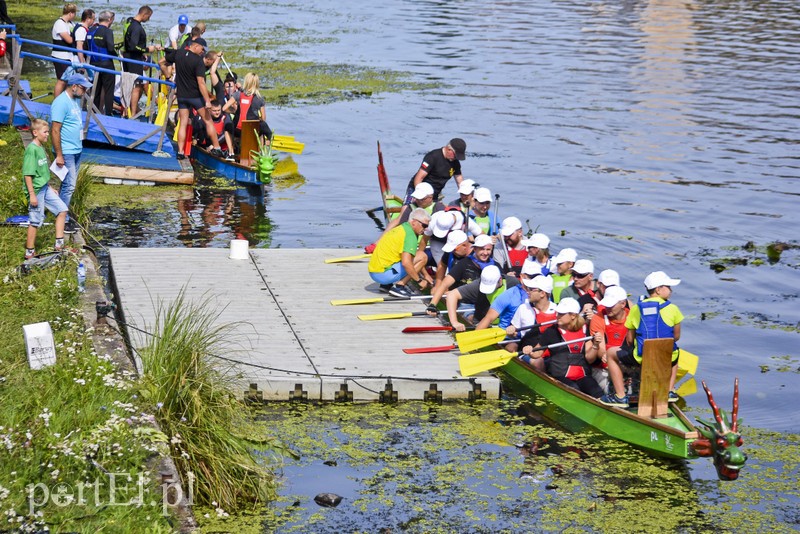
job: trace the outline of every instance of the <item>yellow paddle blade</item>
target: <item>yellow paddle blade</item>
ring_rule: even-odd
[[[353,261],[368,258],[372,255],[369,254],[362,254],[358,255],[351,256],[338,258],[329,258],[324,260],[324,263],[328,264],[332,263],[336,263]]]
[[[294,142],[295,140],[294,136],[283,135],[279,135],[275,134],[277,135],[273,135],[273,141],[284,142]]]
[[[697,387],[696,380],[693,376],[690,379],[682,383],[678,388],[676,392],[680,397],[686,397],[697,392]]]
[[[681,348],[678,361],[678,368],[677,377],[680,378],[687,374],[694,376],[697,370],[699,360],[698,356]]]
[[[456,335],[456,342],[461,352],[471,352],[478,349],[489,346],[500,341],[506,337],[506,333],[505,329],[499,328],[487,328],[489,329],[461,332]]]
[[[299,173],[298,164],[289,156],[278,161],[275,165],[272,175],[273,178],[293,176]]]
[[[295,141],[285,141],[277,140],[277,142],[274,138],[271,144],[271,148],[276,151],[285,152],[296,154],[302,154],[304,147],[304,143],[299,142]]]
[[[382,314],[378,314],[358,315],[358,318],[363,321],[369,321],[389,319],[398,319],[405,318],[413,316],[413,312],[398,312],[400,313]]]
[[[501,349],[495,351],[463,355],[459,357],[459,366],[461,375],[465,377],[470,376],[502,366],[518,355],[518,352],[510,352]]]
[[[369,304],[383,302],[385,299],[382,297],[375,297],[373,298],[352,299],[334,300],[330,301],[331,305],[336,306],[350,305]]]

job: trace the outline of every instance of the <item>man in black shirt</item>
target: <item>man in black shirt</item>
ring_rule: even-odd
[[[179,50],[176,54],[176,72],[175,77],[177,98],[179,113],[178,152],[177,159],[185,159],[186,155],[182,151],[185,145],[187,128],[190,121],[190,111],[195,110],[204,122],[207,135],[213,146],[209,153],[218,157],[223,156],[215,129],[209,113],[211,102],[205,80],[205,65],[202,55],[207,47],[204,38],[198,37],[190,43],[186,49]]]
[[[89,51],[115,56],[114,39],[113,32],[110,27],[115,17],[114,13],[106,10],[101,12],[98,17],[98,26],[91,39],[87,36],[88,47]],[[94,97],[94,104],[102,114],[113,115],[115,75],[101,72],[98,75],[99,81]],[[98,67],[114,70],[113,60],[106,58],[91,56],[90,63]]]
[[[147,45],[147,35],[141,23],[150,21],[153,11],[148,5],[141,6],[136,16],[128,18],[124,25],[125,29],[123,35],[123,57],[129,59],[140,61],[146,61],[146,54],[163,48],[158,45]],[[138,112],[139,101],[144,90],[145,82],[137,81],[131,93],[131,117],[135,116]],[[144,71],[144,65],[123,62],[123,71],[143,75]]]
[[[462,138],[454,138],[444,147],[430,151],[424,156],[421,166],[408,185],[406,197],[406,203],[410,202],[409,196],[418,184],[424,181],[430,184],[434,190],[434,200],[438,201],[440,193],[449,179],[454,177],[457,185],[460,185],[463,179],[460,162],[465,159],[466,143]]]

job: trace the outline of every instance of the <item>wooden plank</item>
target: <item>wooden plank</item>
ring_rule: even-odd
[[[638,410],[638,415],[659,418],[668,416],[668,400],[669,384],[671,376],[671,364],[674,342],[674,338],[659,338],[645,340],[642,360],[641,381]]]
[[[253,151],[258,152],[258,130],[260,121],[244,120],[242,123],[242,127],[240,143],[240,147],[239,164],[249,167],[252,163],[251,152]]]
[[[148,181],[160,183],[191,185],[194,183],[194,176],[193,172],[179,171],[170,171],[151,169],[93,164],[92,168],[94,176],[101,178],[115,178],[129,180]]]

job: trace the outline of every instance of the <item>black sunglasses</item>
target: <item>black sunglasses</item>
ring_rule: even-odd
[[[587,277],[587,276],[592,273],[584,273],[582,274],[576,273],[573,271],[572,275],[574,279],[575,278],[581,279]]]

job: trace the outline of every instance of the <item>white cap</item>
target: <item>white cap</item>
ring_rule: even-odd
[[[603,299],[598,303],[601,305],[610,308],[615,305],[619,302],[627,299],[627,293],[621,286],[615,286],[608,287],[605,293]]]
[[[680,279],[672,279],[664,271],[657,271],[649,274],[644,281],[645,286],[649,291],[660,286],[675,286],[680,283]]]
[[[434,193],[433,187],[429,183],[421,182],[415,188],[411,195],[414,198],[419,200],[428,196],[432,196]]]
[[[468,240],[466,233],[461,230],[454,230],[448,234],[446,243],[443,247],[442,250],[447,253],[451,252],[458,246]]]
[[[572,271],[582,275],[586,274],[593,273],[594,269],[593,262],[587,259],[580,259],[575,262],[573,268],[572,266]]]
[[[528,247],[535,247],[543,249],[548,248],[550,243],[550,239],[544,234],[540,233],[536,233],[527,238],[522,240],[521,242],[523,246]]]
[[[530,279],[524,279],[520,282],[527,287],[533,289],[539,289],[547,293],[548,295],[552,293],[553,287],[553,281],[552,277],[548,276],[537,276]]]
[[[478,187],[474,192],[474,198],[473,196],[475,202],[491,202],[492,198],[491,192],[488,188],[484,187]]]
[[[475,188],[475,184],[474,180],[468,179],[463,179],[458,189],[459,194],[469,195],[474,192]]]
[[[479,248],[492,244],[492,239],[489,235],[485,234],[481,234],[476,236],[474,240],[474,247]]]
[[[561,299],[556,308],[556,313],[560,314],[573,313],[578,314],[580,311],[580,306],[577,300],[570,297],[566,297]]]
[[[482,270],[481,272],[479,289],[481,293],[490,294],[497,289],[497,284],[502,276],[499,268],[495,265],[489,265]]]
[[[555,265],[566,262],[575,262],[577,258],[577,253],[574,249],[570,248],[565,248],[560,251],[558,255],[554,258],[553,263]]]
[[[529,258],[524,261],[521,271],[521,273],[529,276],[533,276],[542,274],[541,265],[536,261]]]
[[[597,279],[598,283],[601,283],[607,287],[616,286],[620,286],[620,278],[618,273],[614,270],[610,269],[602,270]]]
[[[504,236],[509,236],[518,230],[522,228],[522,222],[516,217],[513,216],[505,218],[502,222],[501,229],[501,234]]]
[[[454,211],[439,211],[432,214],[429,226],[433,235],[439,238],[444,238],[452,228],[454,228],[458,218],[453,215],[460,215],[460,212]]]

